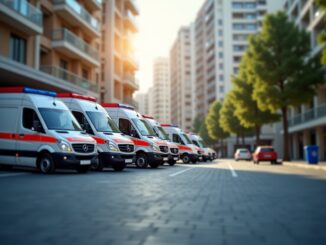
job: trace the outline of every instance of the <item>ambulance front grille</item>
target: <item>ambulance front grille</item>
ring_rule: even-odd
[[[166,146],[159,146],[161,152],[168,153],[168,147]]]
[[[75,152],[80,153],[90,153],[94,152],[95,145],[93,144],[74,144],[72,145]]]
[[[180,153],[179,152],[178,148],[172,148],[170,149],[171,153],[176,154]]]
[[[119,148],[121,152],[125,152],[130,153],[134,151],[134,145],[128,144],[119,144]]]

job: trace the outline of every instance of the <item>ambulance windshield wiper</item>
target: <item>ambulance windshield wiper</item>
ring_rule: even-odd
[[[59,130],[55,131],[58,133],[67,134],[69,132],[67,131]]]

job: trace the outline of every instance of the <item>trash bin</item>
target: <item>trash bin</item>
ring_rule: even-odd
[[[305,151],[305,160],[306,160],[308,164],[318,164],[319,160],[319,156],[318,151],[319,153],[319,147],[315,145],[309,145],[304,147]]]

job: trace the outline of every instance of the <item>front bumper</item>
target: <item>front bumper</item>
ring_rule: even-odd
[[[157,164],[161,164],[168,160],[168,154],[158,153],[149,152],[148,154],[147,152],[148,157],[148,161],[151,163]]]
[[[169,154],[168,157],[168,161],[178,161],[180,159],[179,154]]]
[[[103,167],[118,166],[125,166],[128,164],[136,163],[135,162],[135,154],[124,154],[120,153],[104,152],[100,152],[99,155],[100,160],[102,161]]]
[[[56,168],[65,169],[75,169],[81,166],[90,166],[92,162],[92,161],[96,160],[97,154],[87,155],[86,156],[82,155],[78,155],[71,153],[53,153],[50,155],[52,155],[54,162]]]

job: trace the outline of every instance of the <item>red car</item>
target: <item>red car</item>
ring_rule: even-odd
[[[267,161],[271,162],[271,164],[276,164],[277,162],[277,154],[273,147],[269,146],[258,146],[253,154],[253,160],[254,164],[258,164],[260,163],[258,162]]]

